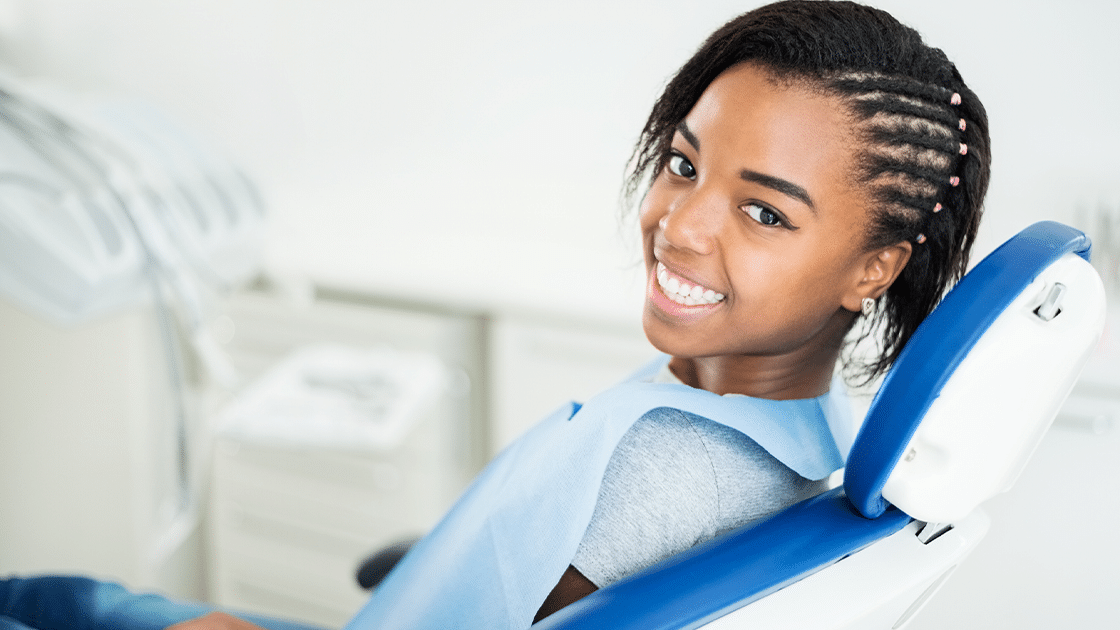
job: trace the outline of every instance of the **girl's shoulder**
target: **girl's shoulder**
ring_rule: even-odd
[[[767,515],[806,496],[813,484],[796,474],[739,431],[689,412],[663,407],[648,411],[626,432],[611,457],[600,488],[593,518],[572,564],[600,587],[722,533]]]

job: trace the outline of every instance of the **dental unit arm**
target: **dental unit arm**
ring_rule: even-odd
[[[894,629],[904,627],[986,533],[989,520],[977,506],[1012,486],[1064,402],[1104,329],[1105,300],[1102,282],[1089,263],[1090,240],[1078,230],[1053,222],[1042,222],[1024,229],[971,270],[917,330],[880,388],[849,456],[843,486],[794,506],[758,524],[726,534],[588,596],[537,624],[540,630],[596,628],[671,629],[793,628]]]
[[[76,326],[143,302],[155,302],[158,310],[174,310],[201,362],[217,382],[230,387],[237,381],[234,369],[206,329],[214,294],[226,294],[258,273],[263,242],[264,207],[252,183],[229,161],[152,108],[139,102],[112,100],[88,101],[41,86],[31,87],[0,77],[0,298],[38,317],[61,326]]]

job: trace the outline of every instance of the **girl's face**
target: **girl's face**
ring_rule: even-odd
[[[746,63],[725,71],[707,89],[673,135],[670,156],[641,204],[641,218],[648,282],[643,321],[646,334],[657,348],[680,359],[723,356],[761,359],[769,370],[796,370],[799,362],[834,356],[868,289],[865,279],[869,259],[863,245],[869,205],[852,181],[857,151],[848,116],[838,100],[797,84],[776,82],[761,68]]]

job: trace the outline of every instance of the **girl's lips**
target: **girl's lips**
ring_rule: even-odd
[[[658,261],[655,270],[655,274],[660,287],[667,297],[679,304],[686,306],[695,306],[719,303],[724,299],[724,295],[687,279],[670,271],[664,264]]]
[[[662,286],[658,271],[663,267],[659,264],[649,275],[647,290],[647,300],[654,308],[673,319],[685,322],[696,320],[706,316],[721,306],[724,297],[720,294],[720,299],[713,302],[700,302],[690,305],[679,302],[680,296],[675,294],[671,297]]]

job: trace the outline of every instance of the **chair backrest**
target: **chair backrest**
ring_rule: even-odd
[[[918,520],[947,523],[965,516],[986,499],[1010,487],[1045,433],[1103,331],[1105,312],[1104,286],[1088,262],[1090,241],[1082,232],[1056,222],[1041,222],[1028,227],[989,255],[962,279],[913,335],[877,394],[851,451],[844,486],[851,503],[865,516],[875,518],[891,503]]]

